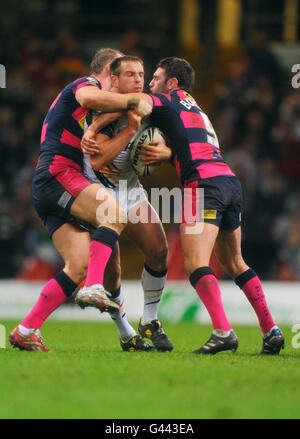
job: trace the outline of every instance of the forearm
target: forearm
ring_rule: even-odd
[[[112,112],[128,110],[133,110],[138,115],[143,118],[147,116],[151,113],[153,105],[151,97],[145,94],[141,93],[139,95],[127,94],[122,94],[101,90],[95,87],[82,87],[76,91],[75,98],[82,107],[98,111],[107,112]]]
[[[94,98],[90,105],[92,109],[104,112],[109,112],[124,111],[128,109],[128,96],[117,93],[110,92],[100,91],[100,94]]]
[[[97,118],[88,128],[89,130],[95,134],[102,130],[102,129],[122,116],[123,112],[117,112],[113,113],[101,113]]]
[[[93,154],[95,155],[90,156],[90,161],[93,168],[100,171],[102,167],[112,162],[117,155],[126,147],[134,135],[136,131],[130,127],[127,127],[121,131],[118,135],[109,140],[105,141],[101,143],[101,153]]]
[[[82,107],[87,108],[93,110],[105,112],[110,112],[123,111],[137,107],[140,101],[140,97],[136,96],[132,96],[127,94],[122,94],[101,90],[95,87],[83,87],[76,91],[76,98],[79,103]]]

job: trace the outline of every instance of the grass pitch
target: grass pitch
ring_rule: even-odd
[[[131,353],[121,351],[115,327],[109,323],[68,322],[48,321],[43,328],[45,343],[55,353],[26,352],[13,349],[7,344],[7,349],[0,349],[0,418],[21,419],[31,418],[62,419],[86,418],[109,419],[186,419],[281,418],[300,418],[300,349],[294,349],[291,344],[292,333],[290,328],[283,328],[286,340],[286,347],[279,356],[272,357],[260,356],[261,340],[259,329],[255,327],[233,326],[241,343],[235,355],[230,352],[220,353],[214,356],[201,356],[190,353],[194,349],[199,347],[210,337],[211,327],[193,324],[164,324],[165,329],[176,348],[170,353]],[[6,327],[7,337],[18,322],[12,321],[0,321]]]

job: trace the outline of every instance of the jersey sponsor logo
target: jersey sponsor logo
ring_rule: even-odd
[[[195,107],[199,110],[201,110],[200,109],[196,101],[195,100],[189,93],[185,92],[184,93],[185,99],[181,99],[180,102],[180,104],[184,106],[185,108],[189,110]]]
[[[86,78],[87,80],[90,84],[94,84],[98,85],[98,81],[94,78],[92,77],[88,77]]]
[[[86,115],[84,116],[79,120],[77,121],[82,130],[84,130],[84,125],[86,117]]]

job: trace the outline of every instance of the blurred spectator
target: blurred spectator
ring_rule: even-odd
[[[246,259],[250,265],[254,267],[262,277],[285,280],[299,279],[300,267],[300,250],[299,239],[300,221],[299,210],[288,211],[284,213],[287,205],[286,201],[299,192],[300,172],[300,91],[283,90],[278,84],[285,84],[285,77],[276,58],[268,49],[264,33],[256,30],[253,34],[252,43],[247,52],[248,59],[244,57],[229,64],[227,80],[218,86],[215,116],[216,128],[224,155],[243,185],[244,201],[243,245]]]
[[[292,194],[287,197],[282,210],[274,222],[273,231],[274,237],[278,244],[280,249],[279,251],[277,264],[275,268],[278,272],[278,278],[281,280],[300,280],[300,269],[299,271],[300,263],[300,198],[299,194]]]
[[[79,41],[68,28],[65,27],[58,30],[57,35],[57,47],[54,53],[54,68],[52,72],[58,74],[58,76],[64,78],[66,83],[73,79],[74,77],[78,76],[82,76],[88,73],[89,70],[88,65],[85,61],[85,57],[80,47]]]
[[[258,77],[265,76],[270,79],[275,89],[281,84],[281,70],[280,65],[277,59],[270,50],[268,46],[267,35],[263,29],[257,29],[252,31],[250,38],[250,43],[247,49],[247,54],[249,58],[250,63],[249,70],[249,76],[254,83]]]
[[[47,54],[43,45],[42,40],[35,36],[31,36],[29,39],[25,39],[22,46],[19,54],[20,64],[20,69],[24,76],[24,80],[28,82],[32,88],[34,92],[38,92],[43,86],[45,82],[44,76],[48,62]]]

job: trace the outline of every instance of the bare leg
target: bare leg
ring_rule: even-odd
[[[63,271],[72,279],[74,283],[78,284],[85,278],[88,266],[89,256],[90,236],[88,232],[78,228],[69,223],[66,223],[53,233],[52,239],[54,244],[64,261],[65,265]]]
[[[97,227],[104,226],[113,230],[117,233],[120,234],[126,225],[127,221],[127,216],[125,212],[113,196],[106,190],[98,184],[92,184],[85,188],[77,197],[74,201],[71,207],[71,214],[93,224]]]
[[[203,223],[203,229],[201,233],[193,234],[186,233],[190,230],[190,225],[183,223],[180,227],[180,234],[184,258],[184,264],[185,270],[191,282],[208,311],[212,320],[214,330],[221,330],[227,332],[232,329],[227,319],[222,303],[221,294],[217,280],[214,273],[209,266],[210,258],[219,230],[216,225],[208,223]]]
[[[262,332],[264,334],[268,333],[275,325],[268,307],[260,281],[254,270],[250,269],[243,259],[241,249],[241,227],[240,227],[232,231],[221,231],[218,237],[215,248],[216,255],[226,272],[234,279],[237,284],[243,291],[257,315]]]
[[[92,184],[84,189],[78,196],[73,203],[71,207],[71,214],[98,226],[92,237],[90,245],[88,270],[84,288],[77,294],[76,301],[81,307],[90,306],[94,306],[100,309],[100,311],[109,311],[109,309],[116,308],[116,304],[107,298],[103,285],[105,267],[118,240],[119,236],[126,224],[127,219],[127,215],[112,195],[98,184]]]
[[[167,242],[164,230],[156,213],[149,203],[141,203],[141,208],[148,213],[147,217],[152,218],[156,217],[156,222],[138,223],[134,224],[129,221],[125,229],[126,236],[134,242],[144,255],[145,263],[142,273],[142,285],[144,293],[144,306],[143,315],[139,324],[139,331],[142,336],[151,339],[156,349],[160,351],[172,351],[173,345],[165,333],[162,327],[162,323],[158,320],[158,310],[167,275],[167,257],[168,253]]]
[[[158,272],[166,270],[167,266],[167,262],[168,250],[166,236],[163,228],[161,222],[160,222],[156,213],[149,204],[143,208],[148,208],[148,219],[155,215],[159,222],[153,222],[143,223],[141,222],[134,224],[129,221],[124,231],[127,237],[136,244],[143,254],[145,258],[145,264],[153,270]]]
[[[250,268],[247,266],[242,256],[241,249],[241,227],[239,227],[232,231],[220,231],[216,241],[215,248],[215,252],[218,259],[225,271],[234,279],[238,276]]]
[[[89,243],[89,234],[78,229],[70,224],[66,223],[54,232],[53,237],[53,241],[64,260],[65,264],[65,268],[47,282],[41,293],[37,302],[29,314],[19,326],[15,328],[10,337],[10,341],[12,345],[21,349],[47,351],[38,331],[44,322],[74,291],[78,283],[84,278],[88,261]]]
[[[142,319],[142,325],[158,319],[158,310],[163,290],[165,285],[167,270],[167,257],[168,251],[166,238],[164,230],[155,211],[149,203],[141,203],[141,208],[148,212],[148,218],[155,215],[157,222],[138,223],[134,224],[129,221],[125,229],[126,235],[134,242],[144,255],[145,263],[142,273],[142,284],[144,292],[144,307]]]

